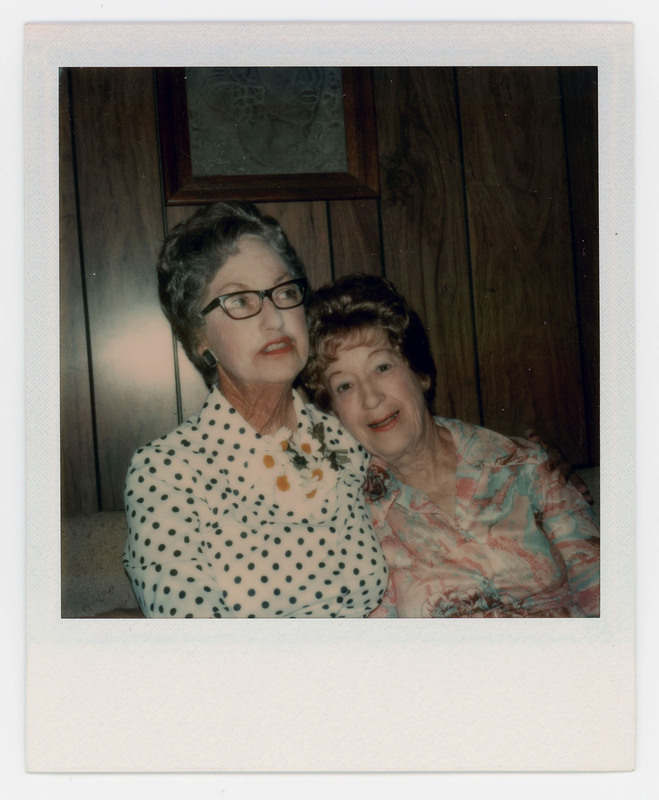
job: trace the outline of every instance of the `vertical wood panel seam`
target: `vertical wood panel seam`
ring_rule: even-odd
[[[378,230],[380,257],[380,269],[381,277],[386,278],[385,250],[383,225],[382,210],[382,199],[380,194],[377,199],[376,208],[377,208]],[[378,156],[378,162],[379,160],[379,154]]]
[[[159,186],[161,207],[162,227],[165,238],[169,232],[167,217],[163,170],[162,166],[163,162],[162,145],[160,132],[158,96],[156,85],[156,73],[155,68],[152,70],[155,119],[156,143],[157,145]],[[176,406],[177,422],[179,426],[183,423],[183,407],[177,341],[173,331],[170,325],[170,330],[172,341]]]
[[[331,281],[333,282],[336,278],[335,274],[334,251],[332,233],[332,229],[331,208],[330,201],[325,201],[326,214],[328,239],[330,270]]]
[[[80,264],[82,300],[84,322],[90,398],[90,413],[91,419],[97,510],[102,512],[102,489],[101,485],[97,425],[97,418],[95,404],[94,375],[90,323],[87,290],[84,243],[82,230],[81,209],[78,173],[77,144],[74,121],[75,107],[71,70],[67,70],[67,87],[69,98],[69,120],[71,139],[71,153],[76,215],[77,236]]]
[[[575,249],[576,242],[572,185],[572,177],[570,169],[570,156],[567,132],[563,77],[562,70],[558,68],[558,75],[562,129],[565,165],[565,178],[567,188],[571,244],[570,251],[572,258],[572,272],[574,287],[574,298],[577,333],[579,344],[579,369],[582,383],[581,390],[584,405],[586,405],[586,388],[587,377],[584,365],[584,355],[585,339],[582,320],[582,312],[579,288],[578,267]],[[584,434],[586,438],[586,451],[588,455],[589,462],[592,462],[591,442],[589,432],[588,425],[584,425]],[[585,409],[586,413],[590,413],[591,409]]]
[[[466,183],[464,146],[458,76],[458,69],[454,68],[453,73],[455,96],[457,132],[459,148],[462,183],[462,201],[464,218],[466,253],[466,262],[469,293],[469,303],[472,322],[472,343],[479,422],[483,427],[484,418],[479,357],[477,325],[475,306],[474,286],[472,268],[472,257],[470,239],[469,212]]]
[[[375,70],[371,68],[373,100],[373,112],[375,132],[376,155],[379,183],[379,190],[376,202],[380,256],[380,273],[382,278],[387,278],[385,247],[382,210],[383,185],[385,184],[381,162],[378,134],[380,127],[378,117],[378,105],[375,94],[376,82]]]

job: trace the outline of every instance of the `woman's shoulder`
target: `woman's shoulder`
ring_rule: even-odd
[[[187,421],[167,434],[136,449],[132,456],[129,467],[128,474],[146,469],[152,472],[159,468],[174,469],[181,465],[189,464],[189,457],[198,452],[198,444],[196,440],[194,426]]]
[[[321,411],[316,406],[303,399],[302,415],[309,423],[309,428],[315,432],[315,438],[319,439],[328,450],[337,454],[340,463],[349,463],[360,472],[364,472],[368,462],[369,456],[356,439],[347,431],[343,427],[337,417],[332,414]]]
[[[468,422],[436,416],[435,422],[443,426],[451,433],[462,458],[475,466],[509,466],[525,464],[538,465],[546,461],[548,456],[545,450],[539,445],[529,440],[511,436]]]
[[[350,440],[358,444],[353,438],[342,426],[338,418],[331,414],[322,411],[312,404],[305,402],[303,405],[303,415],[307,417],[311,426],[318,425],[322,425],[325,432],[334,437]]]
[[[211,427],[208,419],[204,419],[213,395],[212,391],[201,410],[194,414],[167,433],[137,448],[132,455],[131,462],[131,468],[158,463],[164,466],[170,466],[177,462],[185,464],[190,457],[204,451],[206,444],[210,438],[209,430]]]

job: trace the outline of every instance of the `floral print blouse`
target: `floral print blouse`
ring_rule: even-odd
[[[385,554],[390,572],[388,588],[382,603],[370,616],[435,617],[562,616],[599,616],[599,531],[590,507],[574,487],[561,485],[556,474],[542,466],[548,455],[538,446],[525,440],[513,440],[494,432],[456,420],[436,417],[435,421],[450,432],[457,452],[456,503],[454,516],[445,513],[419,491],[398,482],[381,459],[372,458],[364,491],[371,507],[373,524]]]
[[[200,412],[169,434],[136,451],[128,471],[124,496],[128,530],[123,562],[146,617],[363,617],[379,604],[387,584],[386,565],[377,538],[373,535],[368,507],[360,490],[366,472],[367,458],[361,447],[333,418],[319,412],[294,393],[297,431],[281,430],[270,436],[260,436],[214,387]]]

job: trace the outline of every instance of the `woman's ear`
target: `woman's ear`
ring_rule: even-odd
[[[217,359],[213,351],[209,346],[209,342],[203,334],[199,339],[195,347],[196,352],[202,362],[209,368],[215,368],[218,363]]]
[[[422,388],[425,392],[430,388],[431,384],[431,378],[426,375],[419,375],[419,380]]]
[[[209,348],[209,344],[205,335],[203,334],[198,338],[194,348],[198,356],[203,357],[204,352]]]

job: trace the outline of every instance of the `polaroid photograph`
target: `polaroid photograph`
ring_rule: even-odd
[[[635,536],[633,383],[627,370],[633,354],[633,25],[582,23],[274,23],[34,23],[25,27],[27,390],[27,771],[42,773],[328,773],[605,772],[635,769]]]

